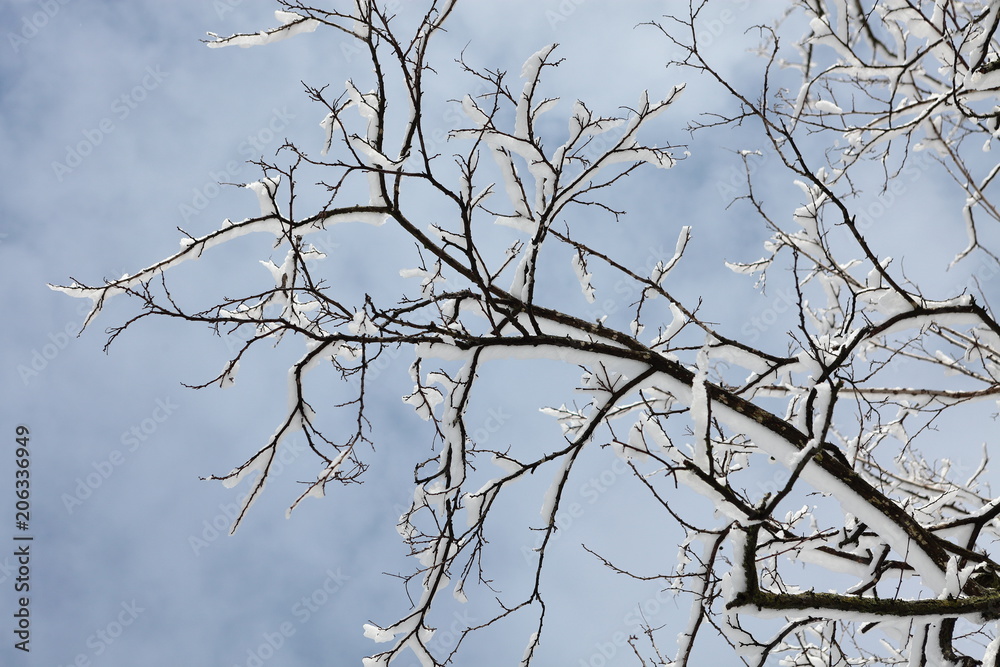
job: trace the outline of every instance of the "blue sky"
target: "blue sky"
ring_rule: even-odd
[[[362,636],[363,622],[390,623],[407,608],[399,580],[382,575],[411,568],[393,525],[411,497],[412,466],[430,453],[421,422],[402,402],[411,352],[387,361],[372,410],[378,456],[368,482],[305,503],[286,521],[283,511],[316,472],[316,461],[294,437],[276,477],[235,536],[224,535],[244,484],[230,490],[198,478],[227,472],[259,448],[273,431],[284,403],[284,372],[299,350],[292,344],[259,350],[243,365],[237,386],[226,391],[185,389],[216,375],[235,343],[175,322],[143,321],[103,353],[103,330],[135,314],[130,303],[113,302],[83,337],[75,337],[86,311],[79,302],[45,287],[74,278],[91,283],[133,271],[175,250],[182,227],[196,235],[255,212],[256,199],[244,189],[217,187],[218,180],[243,183],[259,176],[246,159],[272,153],[286,136],[319,151],[323,112],[307,101],[299,81],[338,88],[348,76],[362,77],[342,35],[323,30],[264,48],[212,50],[199,41],[208,30],[222,34],[271,27],[275,6],[263,0],[86,3],[75,0],[9,0],[0,9],[0,152],[0,278],[3,282],[2,419],[7,454],[0,458],[1,489],[12,479],[14,427],[30,427],[32,487],[31,656],[11,649],[9,616],[5,612],[0,663],[14,665],[253,665],[255,657],[270,665],[356,664],[379,647]],[[476,2],[462,4],[438,46],[443,67],[431,86],[439,106],[466,85],[449,61],[468,43],[467,56],[478,65],[518,72],[522,61],[547,43],[558,42],[566,63],[548,78],[551,94],[581,98],[605,113],[635,101],[644,87],[658,95],[686,76],[662,65],[672,54],[663,39],[634,25],[657,16],[663,2],[534,1]],[[546,664],[590,662],[601,649],[619,651],[615,633],[633,631],[636,599],[653,618],[677,612],[652,588],[611,577],[574,545],[591,539],[634,555],[650,568],[668,569],[676,548],[669,535],[649,537],[607,452],[596,451],[585,464],[575,496],[581,508],[560,548],[568,563],[545,580],[553,601]],[[682,129],[697,111],[721,98],[695,80],[681,102],[657,128],[663,143],[692,143],[692,157],[673,170],[639,176],[620,190],[633,207],[624,231],[608,234],[607,247],[639,255],[671,253],[679,225],[696,223],[692,256],[755,260],[766,233],[720,195],[738,163],[728,149],[746,148],[736,133],[722,132],[692,139]],[[534,409],[566,401],[577,372],[539,377],[536,396],[513,396],[499,376],[469,419],[498,442],[559,437],[557,428]],[[676,288],[682,296],[706,295],[706,312],[730,319],[736,331],[780,295],[753,300],[750,281],[719,272],[692,271]],[[494,565],[512,583],[529,571],[523,555],[538,508],[528,497],[547,486],[548,477],[511,502],[512,520],[496,527]],[[260,247],[233,246],[179,272],[177,290],[191,297],[253,274]],[[378,275],[355,245],[378,243],[366,230],[337,230],[317,240],[337,259],[331,275],[355,293],[379,290]],[[522,652],[527,628],[515,622],[469,645],[469,664],[508,664]],[[734,75],[748,70],[739,37],[754,17],[736,12],[717,19],[720,59]],[[0,550],[0,609],[12,608],[12,558]],[[474,622],[477,611],[445,609],[441,628]],[[607,311],[625,310],[631,295],[612,291]],[[13,523],[13,501],[6,491],[2,503],[6,527]],[[773,190],[778,201],[790,192],[784,181]]]
[[[410,569],[393,523],[409,499],[414,456],[383,456],[372,482],[305,503],[286,521],[283,511],[299,492],[293,481],[315,476],[315,461],[294,438],[286,466],[235,536],[226,536],[233,505],[248,485],[229,490],[198,477],[226,472],[256,450],[273,430],[283,398],[284,368],[296,350],[279,349],[245,364],[234,390],[197,392],[181,387],[213,376],[231,348],[210,333],[166,322],[142,324],[103,353],[103,329],[132,314],[128,303],[113,303],[86,335],[75,337],[85,313],[79,302],[45,288],[71,276],[90,282],[132,271],[177,248],[177,226],[202,234],[225,218],[250,216],[256,203],[245,191],[215,187],[216,181],[248,182],[258,175],[244,160],[275,150],[282,136],[319,144],[321,112],[306,101],[299,81],[337,86],[352,75],[341,36],[323,32],[263,48],[211,50],[198,41],[209,30],[223,34],[272,26],[271,2],[6,3],[0,16],[6,37],[0,75],[4,193],[0,197],[5,311],[18,314],[5,330],[3,393],[6,430],[25,423],[31,430],[33,488],[32,637],[30,657],[2,645],[4,665],[124,664],[247,665],[282,644],[266,665],[354,664],[378,648],[361,634],[362,622],[388,622],[406,608],[400,584],[383,573]],[[650,2],[629,17],[590,2],[551,26],[544,12],[559,12],[558,3],[468,3],[454,19],[444,52],[451,58],[467,40],[478,64],[518,71],[522,60],[548,42],[559,41],[570,72],[551,83],[609,108],[633,101],[642,87],[669,85],[662,67],[648,67],[648,76],[625,82],[607,70],[633,57],[634,40],[622,43],[620,53],[598,57],[582,33],[610,22],[621,35],[635,35],[632,25],[655,14]],[[398,399],[409,387],[405,381],[389,384],[374,407],[378,443],[386,449],[427,449],[409,435],[423,424]],[[225,281],[226,263],[240,258],[227,256],[198,266],[190,281]],[[528,572],[521,550],[534,536],[512,527],[511,569]],[[513,437],[520,422],[541,424],[531,413],[498,423],[495,438]],[[514,626],[493,645],[522,650],[525,634]],[[457,608],[444,627],[463,627],[476,618]],[[12,608],[11,574],[2,569],[4,610]],[[383,374],[404,381],[409,354]],[[513,406],[498,399],[483,412],[512,416]],[[7,486],[14,462],[6,456],[1,465]]]

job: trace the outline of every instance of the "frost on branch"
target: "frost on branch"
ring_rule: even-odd
[[[560,517],[594,460],[614,466],[634,514],[649,528],[626,549],[587,544],[587,557],[674,596],[683,613],[642,623],[628,647],[647,665],[703,665],[706,644],[753,665],[967,664],[996,662],[1000,569],[994,555],[1000,504],[988,485],[989,435],[1000,392],[1000,330],[989,299],[998,266],[992,189],[998,167],[982,154],[997,138],[998,3],[794,1],[782,20],[758,26],[760,60],[740,57],[760,75],[733,81],[718,65],[728,39],[709,42],[712,1],[646,26],[681,54],[661,92],[638,91],[611,116],[581,99],[565,105],[546,91],[561,62],[552,43],[527,56],[516,77],[479,65],[474,44],[454,57],[463,89],[449,97],[447,142],[433,132],[445,101],[423,83],[449,63],[427,60],[457,2],[385,3],[357,0],[338,11],[283,3],[278,29],[214,39],[209,46],[265,44],[306,32],[352,40],[364,57],[333,81],[305,87],[321,130],[284,146],[247,188],[256,196],[256,215],[196,236],[183,231],[179,251],[132,274],[91,285],[78,281],[54,289],[92,302],[88,327],[113,295],[139,302],[140,314],[109,330],[109,344],[134,322],[153,315],[182,319],[241,340],[228,360],[198,387],[232,385],[251,348],[297,346],[276,428],[245,462],[213,480],[253,485],[234,528],[261,494],[288,435],[302,433],[319,460],[288,512],[308,497],[348,503],[349,488],[388,456],[414,456],[412,502],[390,518],[413,558],[396,618],[368,621],[361,631],[380,647],[365,665],[401,664],[412,656],[425,665],[463,664],[467,628],[447,647],[433,639],[451,604],[476,608],[476,632],[504,632],[528,619],[521,664],[546,664],[551,615],[548,572],[578,539],[560,532]],[[739,195],[715,208],[701,195],[671,134],[686,121],[692,138],[738,136]],[[243,260],[252,284],[234,292],[199,286],[212,305],[190,305],[166,278],[188,260],[216,261],[215,247],[245,237],[264,253]],[[369,420],[376,396],[417,415],[428,445],[384,454]],[[475,422],[496,395],[531,402],[549,421],[526,439]],[[494,579],[495,541],[514,525],[533,534],[514,582]],[[365,243],[330,250],[318,240],[337,225],[363,223]],[[720,288],[727,267],[753,285],[760,299],[739,303]],[[695,101],[707,114],[680,117],[684,77],[715,93]],[[570,369],[573,380],[553,398],[540,393],[551,369]],[[405,386],[390,385],[386,362],[405,354],[411,370]],[[913,252],[912,237],[931,231],[958,246]],[[363,266],[372,283],[357,290],[336,268]],[[627,249],[637,230],[666,245],[666,250]],[[651,574],[629,558],[652,551],[663,568]],[[650,178],[622,196],[618,186],[630,176]],[[731,242],[719,243],[719,226],[735,220]],[[512,512],[513,501],[529,501],[531,512]]]
[[[207,33],[213,40],[205,42],[211,48],[218,48],[228,46],[238,46],[243,48],[274,43],[300,34],[313,32],[321,25],[318,20],[300,15],[292,12],[276,11],[274,16],[282,25],[276,28],[261,31],[255,34],[239,34],[224,38],[220,37],[214,33]]]

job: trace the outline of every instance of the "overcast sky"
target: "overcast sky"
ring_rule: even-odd
[[[382,574],[411,568],[393,524],[412,496],[412,466],[430,453],[420,420],[398,398],[408,391],[409,352],[386,364],[384,390],[371,405],[380,457],[369,482],[305,503],[286,521],[285,508],[299,493],[298,481],[316,477],[316,461],[294,437],[282,460],[283,467],[235,536],[225,535],[244,484],[231,489],[198,477],[227,473],[266,442],[284,405],[284,371],[298,350],[291,345],[260,351],[243,365],[238,385],[227,391],[185,389],[215,376],[235,343],[196,328],[162,321],[142,322],[104,353],[105,329],[136,313],[129,303],[113,303],[81,338],[76,337],[88,305],[48,289],[45,283],[96,282],[138,269],[176,250],[181,227],[197,235],[255,212],[256,200],[247,190],[217,187],[217,181],[249,182],[259,175],[245,160],[271,154],[287,136],[318,152],[323,112],[307,101],[300,81],[339,88],[348,76],[363,77],[343,35],[323,30],[267,47],[213,50],[199,42],[207,30],[222,34],[272,27],[274,5],[266,0],[83,2],[76,0],[9,0],[0,7],[4,54],[0,61],[0,297],[6,319],[1,350],[4,454],[0,462],[5,541],[15,534],[11,488],[15,427],[31,429],[31,657],[12,650],[13,548],[0,550],[3,665],[253,665],[256,655],[269,665],[357,664],[380,647],[361,636],[363,622],[390,623],[407,609],[400,581]],[[664,3],[565,0],[469,1],[461,3],[438,47],[444,62],[430,89],[450,97],[464,85],[451,61],[465,45],[473,63],[517,73],[524,58],[555,41],[567,62],[550,78],[551,94],[582,98],[605,113],[634,102],[644,87],[661,96],[686,74],[662,66],[673,54],[662,37],[634,25],[657,17]],[[574,495],[585,510],[565,538],[570,567],[553,570],[546,583],[554,604],[541,664],[585,664],[620,631],[634,632],[635,602],[642,599],[654,625],[676,611],[651,588],[609,577],[574,545],[593,537],[613,548],[619,535],[645,535],[641,517],[631,516],[613,459],[594,454]],[[672,249],[680,224],[696,224],[692,253],[755,260],[765,233],[724,209],[735,162],[731,134],[704,135],[697,144],[682,128],[719,94],[694,81],[690,92],[659,126],[652,143],[691,143],[691,158],[673,170],[642,176],[627,185],[635,221],[651,234],[641,247]],[[559,432],[516,392],[498,391],[477,407],[476,424],[498,442]],[[751,282],[725,275],[715,284],[713,270],[676,288],[685,297],[712,296],[706,310],[733,317],[735,333],[769,302],[749,300]],[[523,547],[532,547],[538,507],[526,501],[521,518],[498,528],[496,566],[512,578],[530,571]],[[336,232],[314,241],[337,255],[342,277],[355,291],[376,290],[352,232]],[[524,649],[527,627],[516,622],[470,648],[468,664],[511,664]],[[735,74],[750,67],[739,43],[743,28],[754,21],[733,1],[709,41],[728,42],[718,55]],[[238,262],[257,262],[231,252],[205,258],[181,280],[181,289],[225,284]],[[677,544],[647,536],[648,555],[635,562],[668,571]],[[539,379],[542,402],[572,400]],[[474,613],[455,607],[455,629],[476,621]],[[609,248],[628,242],[628,232],[609,234]],[[624,309],[631,295],[617,294],[609,310]]]

